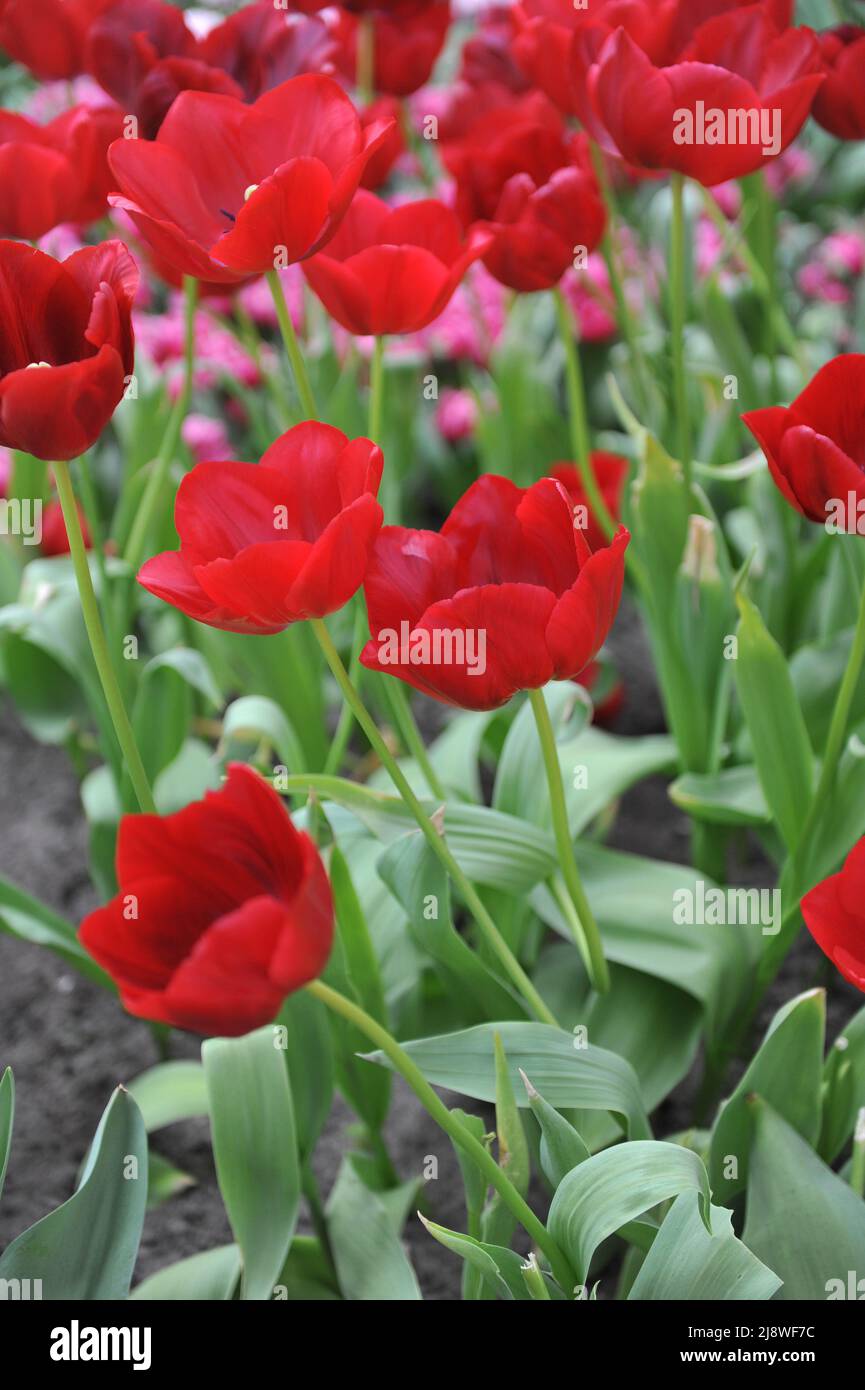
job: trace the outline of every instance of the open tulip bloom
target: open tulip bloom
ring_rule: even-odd
[[[166,1364],[156,1303],[181,1302],[196,1374],[228,1367],[210,1301],[238,1325],[251,1301],[584,1301],[594,1331],[645,1360],[818,1360],[857,1326],[835,1309],[825,1337],[819,1304],[865,1299],[865,238],[862,222],[865,5],[859,0],[523,0],[493,9],[424,0],[179,5],[165,0],[0,0],[0,926],[0,1297],[52,1303],[51,1359]],[[277,1316],[231,1339],[263,1360]],[[146,1316],[90,1314],[81,1303],[148,1303]]]

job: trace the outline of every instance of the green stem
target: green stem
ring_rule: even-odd
[[[834,786],[838,766],[847,733],[851,709],[865,659],[865,583],[861,588],[857,620],[847,664],[837,696],[830,724],[818,785],[801,833],[794,858],[794,889],[797,895],[802,887],[802,859],[809,846],[823,810]]]
[[[382,688],[389,705],[394,722],[406,747],[420,769],[432,795],[442,802],[446,800],[446,793],[433,768],[421,735],[411,710],[410,699],[399,680],[383,675]]]
[[[610,540],[616,534],[617,526],[602,496],[591,463],[591,444],[584,384],[578,345],[575,340],[573,324],[567,303],[559,287],[553,290],[558,327],[565,354],[565,370],[569,409],[569,421],[572,451],[592,513]]]
[[[142,811],[155,814],[157,809],[120,691],[100,617],[79,519],[69,466],[65,460],[53,464],[58,494],[65,523],[84,621],[93,657],[119,745]]]
[[[386,1030],[353,1002],[317,979],[306,986],[307,991],[366,1035],[388,1058],[396,1070],[409,1085],[430,1115],[448,1135],[474,1162],[516,1219],[547,1258],[554,1276],[565,1293],[571,1293],[575,1283],[574,1272],[545,1227],[520,1195],[486,1147],[476,1139],[444,1104],[412,1059]]]
[[[191,277],[184,277],[185,299],[184,324],[184,374],[181,389],[170,413],[158,454],[152,465],[127,543],[124,558],[134,573],[143,559],[149,530],[155,509],[164,492],[167,476],[179,442],[183,423],[188,411],[192,396],[195,350],[195,317],[198,294],[198,281]]]
[[[677,419],[678,452],[689,499],[692,477],[692,441],[687,378],[685,363],[685,338],[687,279],[685,243],[684,176],[675,172],[672,176],[672,214],[670,248],[670,274],[669,278],[673,371],[673,389],[674,407]]]
[[[390,776],[401,797],[414,816],[431,849],[442,864],[461,893],[487,943],[537,1018],[556,1027],[557,1021],[500,933],[474,887],[450,851],[442,834],[436,829],[387,746],[348,675],[324,622],[320,619],[311,619],[310,623],[333,675],[363,732]]]
[[[865,1197],[865,1108],[858,1111],[854,1135],[852,1153],[852,1162],[850,1176],[850,1185],[854,1192],[861,1198]]]
[[[338,774],[344,759],[354,721],[354,714],[350,705],[344,702],[335,733],[329,749],[323,770],[326,775]],[[351,649],[350,678],[353,684],[357,686],[362,668],[360,662],[360,652],[363,646],[366,622],[363,600],[359,594],[355,599],[356,604]]]
[[[369,13],[362,13],[358,20],[356,60],[356,81],[358,101],[362,107],[372,102],[375,95],[375,32],[373,15]]]
[[[572,903],[578,916],[588,951],[590,981],[599,992],[606,993],[610,986],[610,978],[598,928],[585,892],[574,856],[563,783],[554,731],[542,689],[529,690],[529,697],[537,729],[545,767],[550,799],[552,819],[561,871]]]
[[[279,274],[276,270],[270,270],[265,276],[271,292],[283,340],[290,362],[298,394],[307,419],[317,420],[319,416],[306,368],[288,308]]]
[[[384,354],[384,337],[379,335],[375,337],[370,369],[368,436],[371,440],[380,445],[381,439],[383,416]]]

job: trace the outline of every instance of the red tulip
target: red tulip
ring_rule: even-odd
[[[818,123],[837,137],[846,140],[865,140],[865,28],[853,25],[843,25],[820,34],[819,39],[826,80],[815,98],[813,114]]]
[[[559,462],[548,471],[565,489],[575,510],[580,509],[574,522],[583,529],[590,549],[594,551],[606,544],[606,534],[591,509],[577,465],[571,462]],[[628,460],[613,453],[602,451],[595,451],[591,454],[590,463],[603,500],[611,516],[617,520],[621,509],[622,495],[629,472]]]
[[[333,937],[333,894],[313,839],[296,829],[275,791],[248,766],[232,764],[224,787],[170,816],[126,815],[119,828],[116,863],[120,893],[86,918],[78,931],[83,945],[116,981],[124,1007],[136,1016],[203,1034],[240,1035],[273,1019],[285,997],[319,975],[327,962]]]
[[[273,0],[254,0],[211,30],[200,43],[200,57],[210,66],[222,69],[239,84],[250,101],[290,78],[308,72],[323,72],[332,68],[338,46],[327,25],[317,16],[300,18],[274,5]]]
[[[138,269],[124,245],[116,240],[79,250],[62,263],[20,242],[0,241],[0,324],[3,336],[0,351],[0,444],[46,459],[69,459],[84,453],[96,440],[118,406],[133,368],[134,350],[131,310],[138,283]]]
[[[200,463],[182,479],[174,506],[181,550],[163,553],[146,562],[138,576],[142,586],[196,620],[224,630],[263,634],[276,632],[297,621],[325,615],[342,607],[360,587],[383,516],[376,498],[383,465],[381,450],[366,438],[349,442],[344,434],[329,426],[308,420],[284,433],[265,453],[259,465],[227,461]]]
[[[597,28],[578,33],[572,50],[574,91],[583,93],[579,113],[590,133],[606,150],[642,172],[673,171],[688,175],[710,187],[757,170],[788,147],[802,127],[823,79],[816,36],[808,29],[778,30],[762,7],[756,5],[724,14],[699,27],[681,61],[659,68],[622,28],[605,39]]]
[[[514,52],[515,39],[520,27],[517,7],[491,9],[481,13],[478,18],[478,29],[466,40],[462,50],[459,79],[473,88],[492,82],[520,95],[533,84],[519,65]]]
[[[285,82],[249,106],[231,97],[184,91],[173,104],[154,141],[120,140],[111,145],[108,158],[123,195],[111,197],[112,204],[127,211],[158,257],[181,272],[209,282],[232,282],[311,256],[328,242],[348,207],[370,158],[389,133],[390,125],[373,127],[364,133],[352,103],[335,81],[321,75],[304,75]]]
[[[396,163],[407,150],[402,127],[402,110],[400,101],[396,97],[382,96],[371,103],[359,112],[363,130],[388,120],[392,121],[390,132],[367,164],[360,186],[369,190],[375,190],[385,183]]]
[[[139,89],[146,76],[159,61],[169,57],[192,59],[197,57],[197,41],[185,22],[182,11],[164,0],[110,0],[90,27],[86,53],[87,69],[111,96],[128,112],[136,109]]]
[[[593,660],[609,633],[620,601],[628,533],[622,528],[610,545],[591,553],[582,532],[575,528],[571,504],[562,486],[548,477],[523,490],[501,476],[482,475],[452,510],[440,533],[393,527],[382,528],[364,581],[372,636],[362,652],[363,665],[395,676],[443,702],[470,709],[493,709],[507,702],[517,691],[542,687],[550,681],[573,679]]]
[[[199,60],[179,57],[168,57],[157,62],[147,73],[138,87],[133,104],[140,126],[140,137],[149,140],[155,139],[161,126],[173,103],[182,91],[206,92],[243,99],[243,90],[228,74]]]
[[[106,150],[121,133],[123,116],[117,108],[90,108],[78,105],[43,127],[16,113],[0,109],[0,235],[36,241],[62,222],[85,224],[95,220],[107,212],[107,196],[111,185]]]
[[[70,79],[80,75],[86,70],[85,54],[90,26],[103,9],[112,4],[114,0],[42,0],[37,4],[32,0],[6,0],[0,7],[0,49],[10,57],[27,67],[34,76],[43,81]]]
[[[750,412],[742,417],[765,453],[773,479],[788,502],[811,521],[834,524],[835,529],[857,531],[860,512],[865,513],[865,355],[850,354],[839,357],[825,365],[789,408],[773,407]],[[859,533],[865,533],[865,518]]]
[[[865,839],[861,839],[850,852],[840,872],[827,878],[807,893],[801,901],[801,910],[806,926],[818,945],[845,978],[860,990],[865,991]]]
[[[457,182],[457,209],[465,226],[481,218],[492,222],[495,238],[483,261],[487,268],[502,283],[521,292],[552,288],[573,263],[579,246],[589,253],[598,245],[606,224],[606,213],[592,165],[585,135],[568,133],[553,106],[538,92],[484,110],[459,139],[443,142],[442,160]]]
[[[450,22],[449,0],[406,0],[392,11],[381,10],[371,14],[373,53],[373,87],[376,93],[403,96],[411,94],[427,82],[445,41]],[[334,36],[338,45],[336,60],[339,70],[353,83],[356,79],[359,20],[343,8]]]
[[[393,209],[372,193],[361,190],[325,252],[304,263],[305,277],[332,317],[350,332],[359,335],[415,333],[437,318],[451,298],[469,265],[480,257],[490,241],[489,234],[477,228],[465,243],[461,240],[458,220],[446,206],[430,198]]]

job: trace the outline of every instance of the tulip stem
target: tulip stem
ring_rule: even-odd
[[[382,687],[397,729],[407,749],[417,764],[432,795],[440,801],[445,801],[447,794],[432,766],[429,756],[411,710],[410,699],[401,683],[398,679],[383,675]]]
[[[572,904],[578,916],[588,955],[588,964],[591,983],[598,992],[606,993],[610,986],[609,970],[604,955],[599,931],[584,889],[574,855],[561,770],[553,727],[543,691],[538,688],[528,692],[541,746],[550,798],[552,819],[561,871]]]
[[[853,701],[865,661],[865,583],[860,594],[858,615],[847,664],[837,696],[832,715],[818,784],[801,833],[794,858],[796,869],[794,886],[797,896],[802,889],[801,876],[803,854],[807,851],[827,800],[832,792],[848,726]]]
[[[291,366],[299,398],[306,419],[317,420],[319,415],[303,357],[294,328],[279,275],[276,270],[270,270],[265,276],[271,292],[284,344]]]
[[[198,280],[188,276],[184,278],[185,299],[184,316],[184,369],[182,386],[171,410],[159,451],[152,465],[130,533],[125,550],[124,559],[133,572],[137,571],[143,558],[149,531],[155,509],[164,492],[168,472],[175,455],[192,396],[195,353],[195,318],[198,295]]]
[[[459,1148],[470,1157],[516,1219],[547,1258],[554,1276],[566,1294],[570,1294],[575,1284],[574,1272],[546,1228],[521,1196],[487,1148],[473,1136],[457,1117],[447,1108],[416,1064],[390,1033],[357,1005],[318,979],[305,986],[307,991],[362,1032],[387,1056],[394,1068],[409,1085],[430,1115]]]
[[[374,442],[381,445],[381,436],[383,417],[384,357],[384,337],[378,334],[374,340],[374,344],[370,367],[368,430],[368,437]]]
[[[460,891],[483,937],[538,1020],[558,1027],[557,1021],[500,933],[474,887],[451,852],[442,833],[434,825],[387,746],[347,672],[325,624],[321,619],[311,619],[311,624],[330,669],[359,724],[406,805],[410,809],[430,847]]]
[[[602,496],[591,462],[591,445],[583,377],[579,349],[575,339],[573,323],[568,306],[560,288],[556,287],[553,294],[559,331],[565,354],[565,371],[569,410],[569,422],[572,451],[592,513],[610,540],[616,533],[616,524]]]
[[[364,107],[373,101],[375,93],[375,31],[373,15],[369,13],[362,13],[358,19],[356,46],[356,85],[359,104]]]
[[[673,368],[673,390],[674,408],[677,420],[679,462],[682,468],[687,495],[689,499],[692,480],[692,439],[685,357],[685,337],[687,282],[685,251],[684,175],[673,173],[671,182],[672,190],[672,209],[669,280],[671,329]]]
[[[142,811],[155,814],[156,808],[146,772],[143,765],[113,667],[93,585],[68,462],[60,461],[53,465],[58,494],[68,537],[72,561],[84,620],[94,661],[122,755]]]

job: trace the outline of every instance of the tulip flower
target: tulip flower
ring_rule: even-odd
[[[48,557],[70,554],[70,541],[60,503],[53,499],[44,508],[40,546],[41,553]],[[88,550],[93,546],[83,508],[77,507],[79,525],[84,545]]]
[[[606,224],[606,213],[592,165],[585,135],[567,133],[558,113],[538,92],[483,111],[461,136],[444,144],[442,159],[457,183],[456,208],[465,226],[484,218],[494,225],[495,239],[484,257],[484,265],[501,283],[521,292],[553,288],[573,263],[577,246],[589,253],[599,244]]]
[[[753,6],[720,15],[700,26],[680,60],[666,66],[657,65],[623,27],[604,38],[595,28],[577,33],[572,50],[572,75],[580,116],[590,134],[607,151],[641,172],[670,171],[690,176],[709,188],[756,171],[788,147],[805,122],[823,78],[817,39],[807,28],[779,31],[763,7]]]
[[[441,314],[468,268],[490,246],[491,234],[476,228],[463,243],[457,217],[442,204],[430,198],[393,209],[372,193],[361,189],[326,251],[303,263],[305,277],[332,317],[350,332],[360,335],[379,335],[417,332]]]
[[[400,96],[410,95],[427,82],[445,41],[450,22],[449,0],[404,0],[394,11],[377,10],[371,14],[373,63],[372,86],[376,93]],[[343,6],[333,35],[337,43],[336,62],[338,68],[349,81],[356,81],[358,61],[358,30],[360,21]]]
[[[250,106],[233,97],[188,91],[180,93],[153,141],[119,140],[110,147],[109,162],[122,191],[109,201],[127,212],[158,258],[181,273],[214,283],[231,283],[313,255],[329,241],[349,205],[368,162],[390,130],[390,123],[364,130],[348,97],[331,78],[306,74],[283,83]]]
[[[51,460],[68,460],[85,452],[98,438],[120,401],[133,368],[134,346],[131,313],[139,273],[125,246],[117,240],[82,249],[60,262],[20,242],[0,241],[0,312],[3,329],[3,347],[0,353],[0,444]]]
[[[507,702],[517,691],[537,689],[551,681],[573,679],[594,659],[606,639],[620,603],[628,532],[622,527],[611,544],[592,553],[582,532],[576,528],[569,498],[560,484],[548,477],[523,490],[501,476],[482,475],[455,506],[440,532],[383,527],[374,548],[364,584],[372,636],[360,656],[364,666],[396,676],[435,699],[467,709],[493,709]]]
[[[815,100],[814,116],[818,123],[834,135],[843,140],[865,140],[865,82],[862,77],[865,70],[865,28],[850,24],[839,26],[819,34],[820,48],[826,79]]]
[[[806,926],[820,948],[846,979],[860,990],[865,991],[865,838],[859,840],[847,857],[841,871],[827,878],[808,892],[801,901],[801,910]]]
[[[78,934],[84,946],[116,981],[124,1007],[137,1016],[203,1034],[240,1035],[273,1019],[284,997],[318,976],[327,962],[333,935],[332,895],[325,870],[312,838],[296,829],[275,791],[247,765],[233,764],[224,787],[170,816],[127,815],[120,824],[116,859],[119,895],[84,919]]]
[[[551,476],[562,484],[569,496],[575,515],[576,525],[582,526],[590,549],[594,551],[606,544],[606,536],[600,521],[592,512],[577,465],[571,462],[559,462],[549,470]],[[622,495],[629,471],[628,460],[616,454],[604,451],[594,451],[590,457],[590,465],[608,513],[617,520],[621,509]]]
[[[149,73],[160,61],[169,57],[188,60],[197,58],[197,40],[186,24],[182,10],[164,0],[110,0],[90,25],[86,48],[86,69],[127,112],[136,109],[139,88]]]
[[[350,441],[335,428],[309,420],[287,431],[267,450],[258,465],[229,461],[199,463],[182,481],[175,502],[175,521],[181,549],[155,556],[143,565],[138,579],[145,588],[200,622],[230,631],[261,634],[278,632],[292,623],[330,613],[344,606],[361,585],[383,513],[376,499],[383,463],[381,450],[367,438]]]
[[[300,18],[273,4],[273,0],[254,0],[215,26],[199,43],[199,56],[207,65],[224,70],[242,89],[246,98],[251,101],[288,79],[306,72],[326,72],[333,64],[337,50],[336,40],[329,28],[318,16]]]
[[[766,455],[772,477],[787,501],[810,520],[833,525],[834,529],[856,531],[859,518],[865,506],[865,355],[853,354],[838,357],[826,364],[788,408],[774,407],[752,411],[742,417]]]
[[[62,223],[87,224],[107,212],[107,197],[112,185],[106,156],[110,143],[119,137],[122,127],[122,112],[112,107],[92,108],[76,106],[42,127],[20,114],[0,109],[0,235],[36,241]]]
[[[112,4],[114,0],[41,0],[37,6],[30,0],[5,0],[0,9],[0,49],[11,58],[27,67],[36,78],[46,81],[74,78],[86,72],[86,50],[90,27],[101,11]]]

